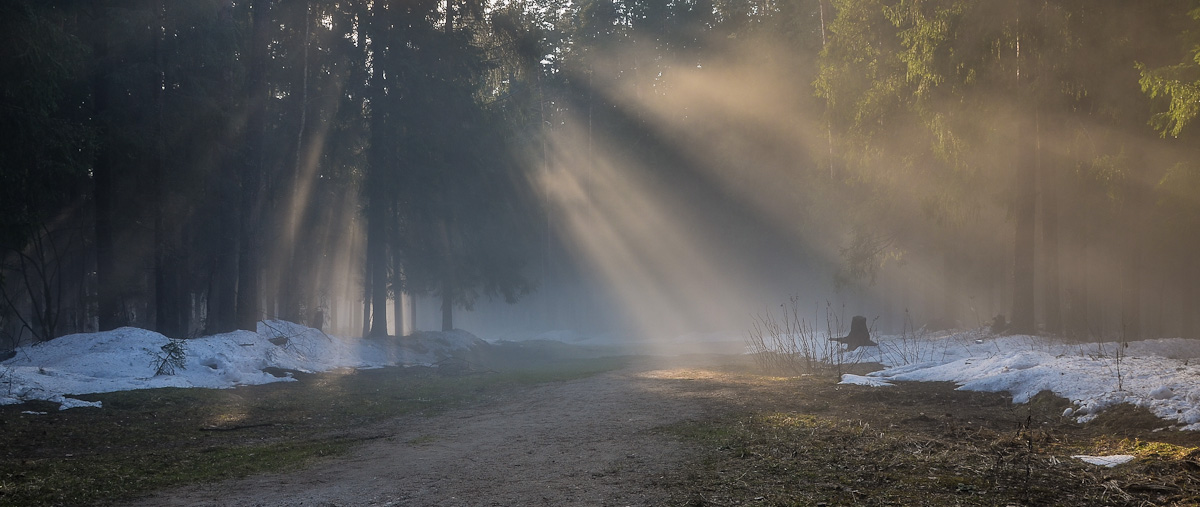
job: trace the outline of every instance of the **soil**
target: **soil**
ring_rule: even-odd
[[[385,435],[345,455],[298,472],[265,475],[161,491],[129,505],[219,506],[230,505],[285,506],[415,505],[426,506],[545,505],[725,505],[761,502],[768,504],[818,498],[779,488],[775,496],[747,486],[749,468],[734,482],[732,466],[750,466],[746,452],[777,453],[776,442],[765,452],[747,445],[732,456],[729,446],[714,447],[704,439],[682,437],[679,428],[692,424],[725,424],[767,413],[809,414],[832,421],[830,436],[854,428],[854,434],[902,435],[921,445],[951,439],[964,444],[959,454],[986,453],[1020,439],[1028,440],[1029,454],[1014,474],[1030,484],[1029,462],[1068,463],[1047,477],[1051,498],[1094,498],[1087,493],[1130,484],[1070,461],[1071,445],[1150,439],[1195,447],[1200,441],[1193,432],[1163,431],[1165,423],[1139,411],[1119,410],[1093,424],[1079,425],[1061,416],[1065,400],[1044,395],[1025,405],[1013,405],[1005,394],[959,392],[950,384],[914,383],[882,388],[837,385],[833,375],[793,378],[766,377],[746,372],[746,364],[730,364],[731,360],[693,357],[667,364],[640,362],[628,368],[581,379],[507,392],[496,399],[429,417],[402,417],[370,430]],[[1197,482],[1193,454],[1172,475],[1172,488],[1125,500],[1183,499]],[[1003,492],[1005,479],[988,478],[975,483],[927,486],[962,492],[966,487]],[[825,498],[862,504],[863,493],[839,485]],[[1040,503],[1026,492],[1025,503]],[[982,495],[970,503],[989,504]],[[891,446],[905,454],[903,443]]]
[[[674,472],[694,454],[688,444],[654,430],[664,425],[705,414],[705,399],[736,394],[685,382],[668,382],[677,373],[645,365],[573,381],[543,385],[503,395],[500,399],[430,417],[413,416],[396,419],[377,429],[391,436],[375,440],[345,456],[296,473],[258,476],[159,492],[130,505],[161,506],[222,506],[229,505],[296,506],[405,505],[454,506],[515,505],[661,505],[668,493],[656,482]]]

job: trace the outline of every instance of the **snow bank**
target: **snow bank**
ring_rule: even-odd
[[[990,336],[980,330],[920,337],[879,336],[880,346],[862,350],[854,359],[881,362],[886,368],[868,375],[879,381],[949,381],[958,384],[962,390],[1011,393],[1014,403],[1025,403],[1044,389],[1069,400],[1075,406],[1063,414],[1084,422],[1090,421],[1106,408],[1123,402],[1142,407],[1186,430],[1200,430],[1200,369],[1195,358],[1200,358],[1200,341],[1181,339],[1158,339],[1126,343],[1070,344],[1048,338],[1029,336]],[[852,378],[853,383],[872,385]]]
[[[19,348],[13,358],[0,363],[0,405],[42,400],[60,403],[60,409],[101,405],[67,397],[71,395],[166,387],[228,388],[237,385],[251,385],[294,380],[289,376],[277,376],[263,370],[272,369],[316,372],[345,367],[368,368],[398,365],[432,365],[457,352],[487,345],[467,332],[427,333],[399,339],[345,339],[327,335],[319,330],[284,321],[266,321],[258,323],[257,332],[239,331],[182,341],[185,351],[183,368],[176,368],[174,375],[155,375],[170,339],[156,332],[128,327],[106,332],[69,335],[41,344]]]

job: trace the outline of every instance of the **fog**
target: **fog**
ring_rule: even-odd
[[[681,352],[712,342],[738,343],[756,319],[794,303],[819,328],[841,333],[852,315],[865,315],[876,333],[979,327],[1005,315],[1014,331],[1090,339],[1196,336],[1200,269],[1194,259],[1200,215],[1194,100],[1194,19],[1178,3],[1075,5],[989,2],[898,4],[805,0],[795,2],[596,2],[497,2],[481,8],[331,2],[269,10],[272,23],[255,24],[250,3],[205,2],[148,13],[124,25],[125,11],[100,8],[103,30],[85,31],[78,9],[50,7],[23,12],[49,31],[14,41],[58,58],[62,67],[17,66],[40,93],[5,81],[11,96],[40,105],[12,118],[20,132],[61,125],[39,145],[17,141],[2,146],[7,159],[31,161],[2,169],[21,188],[6,193],[2,329],[7,345],[132,324],[180,337],[250,328],[260,318],[285,318],[349,336],[400,334],[455,326],[488,338],[597,338]]]
[[[830,317],[841,327],[855,314],[868,315],[877,333],[986,326],[997,316],[1013,315],[1015,201],[1021,164],[1032,164],[1036,220],[1032,227],[1034,290],[1029,296],[1038,330],[1100,339],[1185,335],[1192,332],[1192,282],[1175,283],[1194,272],[1195,260],[1176,256],[1185,224],[1165,206],[1172,193],[1192,207],[1197,199],[1163,185],[1163,175],[1195,149],[1159,136],[1148,125],[1120,125],[1110,113],[1059,112],[1047,106],[1033,113],[999,84],[974,93],[969,106],[937,104],[940,125],[908,118],[873,135],[872,146],[853,154],[853,141],[835,141],[827,104],[807,92],[817,77],[816,55],[797,57],[776,33],[711,45],[703,55],[677,60],[642,51],[615,52],[593,62],[583,93],[601,96],[606,121],[619,123],[618,133],[588,131],[592,118],[572,117],[550,134],[548,162],[530,178],[549,203],[551,226],[577,276],[564,283],[551,278],[515,321],[505,320],[503,309],[478,322],[479,329],[590,329],[639,337],[688,350],[717,335],[738,339],[756,317],[796,299],[820,329]],[[1102,87],[1117,89],[1123,100],[1138,102],[1137,73],[1116,54],[1102,55],[1117,70]],[[619,67],[629,61],[651,62],[663,72],[651,79],[629,78]],[[913,148],[932,141],[934,150]]]

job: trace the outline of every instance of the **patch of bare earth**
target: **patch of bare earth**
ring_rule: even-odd
[[[1066,401],[1044,395],[1025,405],[1012,405],[1006,395],[955,391],[950,384],[912,383],[880,388],[837,385],[835,375],[783,378],[758,375],[738,359],[692,359],[670,365],[645,363],[592,377],[508,392],[498,399],[430,417],[402,417],[377,429],[390,437],[373,440],[352,453],[295,473],[258,476],[159,492],[133,505],[473,505],[1193,505],[1200,500],[1200,438],[1195,433],[1161,430],[1165,423],[1141,411],[1121,408],[1086,426],[1061,417]],[[1139,456],[1134,462],[1109,469],[1081,463],[1070,455],[1121,451]]]
[[[447,506],[524,505],[660,505],[668,500],[669,492],[661,482],[694,457],[694,445],[655,430],[682,420],[705,417],[702,399],[715,394],[706,383],[670,381],[671,374],[643,366],[566,382],[548,384],[506,393],[499,399],[430,417],[402,417],[375,429],[391,436],[372,441],[348,455],[296,473],[265,475],[163,491],[142,499],[132,505],[297,505],[414,505]]]

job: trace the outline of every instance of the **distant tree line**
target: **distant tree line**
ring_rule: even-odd
[[[555,211],[533,181],[554,164],[548,140],[566,131],[585,133],[584,159],[598,146],[616,150],[719,210],[733,209],[719,184],[694,170],[700,148],[719,143],[745,125],[701,122],[701,104],[681,104],[680,76],[745,57],[789,80],[777,114],[813,127],[800,156],[781,157],[768,146],[744,166],[775,164],[788,174],[778,195],[796,193],[794,235],[837,244],[845,285],[880,283],[892,295],[937,284],[944,296],[934,317],[949,324],[997,309],[1010,315],[1014,331],[1078,335],[1199,334],[1200,144],[1193,121],[1200,110],[1200,4],[1194,1],[783,0],[440,0],[384,1],[156,0],[14,0],[0,6],[0,343],[47,340],[68,333],[138,324],[176,338],[250,328],[268,316],[329,325],[346,334],[380,335],[403,331],[386,317],[412,316],[409,294],[440,298],[443,329],[453,328],[453,312],[487,296],[515,301],[562,268],[564,248],[554,231]],[[683,142],[663,126],[664,116],[693,137]],[[919,265],[929,268],[918,278],[894,275]],[[772,51],[745,51],[743,45],[768,43]]]

